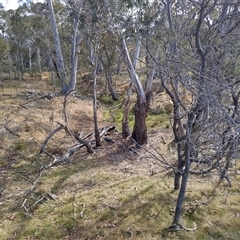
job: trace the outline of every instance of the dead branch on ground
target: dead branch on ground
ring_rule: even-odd
[[[13,135],[19,137],[20,137],[20,135],[14,132],[8,128],[9,127],[4,126],[5,129]]]
[[[94,133],[89,133],[83,137],[74,131],[69,124],[68,120],[67,107],[68,100],[75,91],[70,91],[65,97],[63,103],[62,115],[64,123],[56,122],[58,125],[46,138],[43,142],[39,152],[36,157],[35,161],[38,165],[38,174],[34,180],[28,178],[28,177],[20,175],[18,176],[32,185],[24,192],[23,196],[20,201],[17,205],[24,210],[25,214],[31,217],[31,211],[35,208],[41,203],[45,200],[49,198],[49,197],[55,199],[52,194],[47,193],[40,196],[32,202],[33,198],[31,199],[30,195],[32,195],[41,177],[46,170],[56,165],[56,164],[60,164],[65,163],[68,158],[82,147],[86,147],[88,153],[93,153],[92,145],[93,147],[95,140]],[[53,153],[49,150],[46,149],[49,143],[57,133],[63,131],[72,137],[74,144],[68,148],[59,156]],[[111,131],[115,130],[115,126],[107,126],[102,128],[99,132],[100,134],[100,139],[106,135]],[[50,163],[46,165],[40,161],[40,155],[44,154],[50,158]],[[85,204],[81,213],[82,216],[85,209]],[[74,142],[75,139],[78,143]]]
[[[70,91],[65,97],[63,103],[63,108],[62,112],[64,123],[64,124],[57,122],[60,126],[59,126],[50,133],[45,140],[42,145],[39,153],[37,157],[38,157],[43,153],[50,157],[50,158],[54,160],[45,167],[47,168],[52,167],[58,163],[62,163],[74,153],[78,150],[84,146],[87,148],[87,152],[89,153],[93,153],[94,152],[92,148],[92,146],[95,141],[94,134],[94,133],[87,134],[85,137],[82,137],[71,129],[68,122],[67,110],[67,104],[69,97],[76,91]],[[61,155],[63,156],[58,157],[46,150],[46,147],[48,143],[56,133],[57,133],[63,130],[70,134],[73,138],[79,142],[79,144],[76,144],[67,149],[65,153]],[[113,126],[106,126],[100,130],[100,138],[104,136],[107,132],[112,131],[116,128]],[[89,139],[88,140],[89,137],[93,137]]]

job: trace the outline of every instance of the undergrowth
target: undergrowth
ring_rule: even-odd
[[[124,107],[124,98],[123,100],[115,101],[111,100],[110,96],[106,97],[106,95],[104,98],[100,98],[100,100],[105,106],[103,113],[104,113],[104,118],[110,121],[116,125],[119,130],[120,132],[122,128],[122,123]],[[149,112],[147,115],[146,122],[147,129],[152,129],[160,127],[167,128],[169,128],[170,112],[164,110],[156,114],[156,113]],[[130,129],[133,129],[134,124],[135,120],[134,111],[134,107],[135,103],[133,102],[130,107],[129,116],[128,115],[129,125]]]
[[[4,90],[0,106],[2,111],[1,124],[13,132],[1,127],[1,134],[2,144],[0,150],[0,160],[1,166],[0,177],[1,203],[0,222],[0,239],[15,239],[19,240],[32,239],[110,239],[141,239],[145,240],[160,239],[201,239],[205,240],[214,239],[240,239],[240,195],[239,172],[240,168],[238,164],[231,177],[233,188],[228,188],[224,182],[218,185],[212,175],[202,176],[191,176],[189,182],[183,207],[181,222],[183,226],[191,228],[196,224],[197,228],[195,232],[187,232],[183,231],[171,233],[164,231],[172,222],[178,192],[173,190],[173,178],[172,170],[167,169],[156,160],[152,160],[142,148],[133,152],[124,140],[116,138],[114,143],[107,143],[103,141],[100,148],[95,149],[95,154],[90,155],[83,149],[72,156],[69,161],[45,170],[37,182],[33,184],[37,178],[42,165],[47,166],[51,160],[48,156],[36,157],[43,141],[55,127],[48,120],[55,108],[54,119],[61,122],[61,100],[42,102],[38,105],[30,105],[18,106],[26,102],[24,90],[31,82],[22,82],[22,89],[16,90],[14,83]],[[103,112],[103,122],[111,122],[121,129],[123,99],[112,101],[110,97],[104,97],[99,100],[101,104],[99,111]],[[149,114],[147,120],[148,129],[154,129],[154,133],[149,140],[150,144],[159,137],[157,128],[169,128],[169,112],[163,111],[157,114]],[[76,109],[81,111],[92,108],[91,103],[86,103],[83,107],[76,102],[76,107],[69,112],[73,120]],[[60,152],[64,140],[60,134],[49,148],[49,152],[57,144]],[[90,122],[91,116],[86,110],[84,124],[78,126],[81,131],[87,131],[81,126]],[[130,115],[130,127],[134,122],[133,107],[132,103]],[[174,160],[169,154],[160,152],[170,160]],[[76,121],[82,123],[83,119],[77,115]],[[160,145],[155,147],[163,151],[164,147]],[[152,152],[153,148],[146,146]],[[30,113],[35,117],[29,117]]]

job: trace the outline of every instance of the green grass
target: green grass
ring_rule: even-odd
[[[26,149],[25,143],[24,143],[21,141],[16,141],[15,144],[15,149],[13,150],[18,151],[24,151],[22,150]]]
[[[15,220],[17,223],[15,231],[20,224],[22,229],[18,234],[18,239],[24,239],[31,236],[37,239],[46,239],[52,236],[56,239],[61,239],[73,231],[77,231],[81,232],[81,237],[86,238],[93,238],[97,236],[104,236],[107,240],[113,237],[117,239],[121,236],[126,237],[130,234],[127,230],[129,227],[133,233],[140,237],[144,237],[152,226],[154,224],[155,231],[160,231],[162,226],[156,219],[160,221],[161,213],[165,207],[161,202],[162,196],[156,196],[155,193],[160,191],[165,185],[157,183],[159,178],[151,179],[141,176],[137,176],[121,181],[122,174],[114,173],[106,173],[107,169],[104,169],[105,173],[103,178],[103,172],[95,173],[95,179],[99,186],[85,187],[86,179],[80,172],[72,174],[72,179],[69,178],[69,172],[60,169],[49,175],[54,183],[53,186],[57,183],[58,187],[54,189],[54,193],[60,197],[55,201],[49,199],[36,206],[32,213],[32,218],[22,214],[18,214]],[[76,181],[75,189],[70,189],[67,183],[72,181]],[[57,180],[52,176],[61,176],[62,181]],[[106,181],[109,176],[113,181]],[[14,231],[8,229],[10,235]],[[38,194],[45,193],[38,190]],[[146,226],[146,221],[150,221],[147,225]],[[83,205],[85,209],[83,212]]]
[[[233,176],[233,187],[228,189],[222,184],[216,185],[214,178],[190,176],[181,217],[181,224],[190,229],[195,223],[198,230],[191,232],[167,233],[163,230],[171,225],[178,192],[173,190],[173,177],[164,173],[152,175],[145,169],[155,166],[156,162],[151,162],[147,155],[140,149],[137,155],[126,148],[121,140],[112,145],[104,144],[91,155],[83,149],[71,156],[71,162],[46,169],[40,179],[34,186],[31,193],[28,192],[39,173],[39,166],[35,160],[43,139],[36,136],[32,139],[32,129],[36,132],[36,125],[29,124],[30,133],[23,124],[22,132],[18,132],[21,138],[14,136],[6,131],[2,136],[2,141],[0,183],[1,192],[0,231],[0,239],[15,239],[19,240],[32,239],[44,240],[53,239],[102,239],[106,240],[119,239],[147,240],[172,239],[191,239],[202,240],[229,239],[236,240],[240,239],[239,175]],[[101,99],[104,118],[121,128],[122,114],[123,105],[122,101],[112,101],[110,95]],[[169,112],[164,111],[157,114],[149,114],[146,121],[148,129],[166,127],[169,123]],[[12,129],[23,121],[20,114],[19,119],[15,119],[12,112],[8,117],[15,120],[12,124]],[[43,155],[38,160],[46,167],[51,159]],[[131,109],[129,118],[131,128],[135,120]],[[55,140],[58,147],[62,141],[61,136]],[[56,196],[55,200],[48,195],[49,191]],[[163,147],[160,143],[159,150],[162,154]],[[45,114],[44,107],[41,111],[41,117]],[[126,167],[135,171],[123,171]],[[46,115],[46,122],[48,120],[49,111]],[[27,114],[29,122],[33,120]],[[45,195],[44,200],[37,203]],[[28,213],[24,207],[30,208]],[[11,104],[16,104],[16,98]],[[113,161],[108,160],[109,155]],[[21,111],[25,110],[19,107]]]
[[[146,120],[146,122],[148,129],[159,127],[169,128],[169,125],[170,113],[166,111],[164,111],[157,114],[148,114],[148,116]]]
[[[237,204],[238,197],[235,190],[229,195],[228,204],[223,204],[219,197],[206,200],[206,195],[198,193],[198,189],[203,189],[209,184],[205,180],[201,184],[192,177],[184,204],[181,223],[186,227],[193,227],[194,222],[198,228],[194,233],[183,232],[165,234],[163,230],[171,224],[177,193],[168,188],[173,179],[159,174],[150,177],[143,174],[125,176],[125,173],[111,171],[112,167],[107,165],[89,165],[85,167],[78,163],[69,168],[57,167],[48,174],[43,176],[41,183],[34,192],[33,197],[44,195],[48,189],[59,197],[55,200],[49,198],[38,204],[32,209],[31,216],[26,215],[21,208],[11,212],[7,210],[1,212],[2,223],[0,230],[1,239],[7,239],[15,234],[17,239],[65,239],[67,235],[72,239],[92,239],[96,238],[111,239],[151,239],[226,239],[238,239],[240,235],[240,217],[234,213],[240,213],[240,208]],[[8,220],[11,214],[15,215],[14,221]]]
[[[121,131],[122,127],[122,122],[124,106],[122,102],[115,102],[111,103],[113,105],[109,105],[107,106],[109,107],[104,109],[104,119],[110,121],[116,125],[118,130]],[[146,123],[147,129],[151,129],[159,127],[169,128],[169,124],[170,114],[168,111],[163,111],[158,114],[148,113],[146,120]],[[133,108],[134,107],[134,103],[132,103],[130,108],[129,117],[128,115],[129,125],[130,129],[133,129],[134,124],[135,120]],[[109,101],[108,104],[110,103]]]

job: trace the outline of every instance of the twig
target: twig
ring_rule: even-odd
[[[61,125],[59,127],[52,131],[49,135],[45,140],[42,145],[42,146],[38,155],[39,155],[44,151],[45,147],[48,142],[53,136],[55,134],[63,129],[64,129],[64,125],[59,123]]]
[[[102,204],[104,206],[108,207],[113,210],[117,210],[117,208],[108,204],[101,202],[99,203]]]
[[[48,195],[51,199],[56,200],[58,197],[54,194],[50,192],[47,193]]]
[[[20,177],[29,182],[32,184],[34,183],[29,179],[25,177],[20,174],[18,174]]]
[[[130,234],[130,238],[128,239],[132,239],[133,235],[133,232],[132,232],[130,227],[127,228],[127,234],[128,232]]]
[[[25,205],[25,204],[27,201],[27,199],[25,199],[21,207],[22,209],[23,207],[25,215],[30,216],[28,217],[32,218],[32,216],[29,212],[29,210]]]
[[[84,207],[83,208],[81,212],[80,213],[80,217],[83,218],[83,214],[85,210],[85,204],[84,203],[80,204]]]
[[[87,148],[88,153],[92,153],[94,152],[91,146],[88,142],[83,139],[77,134],[69,128],[68,121],[67,112],[66,114],[67,101],[70,96],[74,93],[76,92],[76,90],[72,90],[74,91],[71,91],[65,96],[63,104],[63,108],[62,112],[64,123],[65,121],[65,125],[64,127],[66,131],[70,133],[73,137]]]
[[[19,104],[21,107],[27,110],[28,108],[21,104]]]
[[[76,210],[75,200],[75,196],[77,191],[75,186],[75,190],[72,198],[73,212],[73,218],[76,219],[76,212],[75,214]]]
[[[32,185],[29,189],[25,191],[24,197],[25,199],[22,205],[22,207],[23,207],[27,200],[27,198],[32,192],[36,186],[36,184],[37,184],[45,169],[43,168],[39,170],[39,173],[36,179],[32,182],[28,179],[24,177],[24,179],[32,183]],[[22,174],[21,177],[23,177]]]
[[[5,129],[12,134],[18,137],[20,137],[20,135],[10,130],[10,129],[5,126],[4,127]]]
[[[47,199],[45,195],[43,196],[33,204],[29,207],[29,210],[33,209],[37,204],[41,202],[45,199]]]

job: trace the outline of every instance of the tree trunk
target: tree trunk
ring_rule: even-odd
[[[121,48],[125,63],[127,69],[132,82],[135,86],[137,93],[137,103],[136,103],[134,112],[135,114],[135,120],[134,127],[132,135],[133,139],[140,145],[146,144],[147,142],[147,134],[146,121],[148,106],[146,96],[139,78],[135,70],[131,61],[127,47],[125,41],[124,37],[121,42]]]
[[[14,78],[13,69],[13,63],[12,58],[10,52],[8,52],[8,56],[9,66],[9,75],[10,79],[13,79]]]
[[[141,46],[141,39],[140,37],[137,41],[136,48],[135,49],[135,53],[133,63],[133,68],[136,69],[139,57]]]
[[[113,84],[111,69],[111,68],[110,66],[108,70],[106,70],[106,76],[108,84],[108,88],[113,100],[117,101],[118,100],[119,100],[117,95],[114,89]]]
[[[121,74],[121,70],[122,60],[122,54],[121,51],[118,59],[117,69],[117,73],[118,75]]]
[[[79,35],[76,40],[76,44],[72,43],[73,44],[72,48],[71,65],[71,72],[69,85],[68,87],[69,91],[74,90],[75,90],[76,86],[77,73],[78,61],[78,53],[75,48],[78,48],[78,46],[80,43],[81,39],[81,35]],[[76,50],[72,50],[74,49],[75,49]]]
[[[80,15],[83,2],[83,0],[79,1],[81,2],[78,2],[78,6],[75,14],[76,14],[74,21],[74,24],[72,36],[71,55],[71,72],[69,85],[68,87],[69,91],[74,90],[75,90],[76,86],[77,69],[78,63],[78,51],[79,45],[81,41],[82,37],[82,33],[78,30],[79,22],[79,17]]]
[[[115,91],[113,86],[112,71],[113,59],[111,55],[110,57],[108,50],[104,47],[103,51],[102,52],[102,57],[100,57],[100,60],[104,70],[105,76],[107,81],[108,89],[111,95],[113,100],[119,100],[117,95]],[[115,53],[115,46],[113,50],[112,55],[114,51]]]
[[[180,187],[180,182],[182,174],[181,173],[183,170],[184,165],[184,161],[183,161],[181,152],[182,148],[182,143],[178,143],[177,145],[178,159],[178,163],[177,170],[175,170],[174,179],[174,190],[178,190]]]
[[[32,58],[31,60],[32,56],[32,49],[30,45],[28,48],[28,67],[30,71],[31,73],[32,71]]]
[[[157,61],[158,55],[160,50],[160,46],[158,46],[156,50],[156,53],[151,62],[152,64],[150,71],[149,71],[145,85],[145,90],[147,98],[147,104],[149,105],[152,98],[152,88],[154,76],[156,71],[154,66],[153,66],[155,61]]]
[[[58,74],[60,80],[61,86],[61,90],[63,94],[67,94],[68,90],[67,88],[66,90],[65,77],[65,70],[64,63],[61,50],[60,40],[56,22],[53,8],[52,1],[53,0],[47,0],[48,10],[49,8],[50,22],[53,35],[55,48],[56,54],[56,62]]]
[[[127,95],[127,99],[126,97],[125,103],[123,115],[122,124],[122,132],[123,138],[128,138],[126,137],[130,136],[129,122],[128,119],[130,108],[131,101],[132,89],[132,82],[130,82],[128,88]]]
[[[192,127],[194,119],[194,113],[192,112],[193,113],[189,113],[188,117],[187,130],[187,137],[185,147],[185,155],[184,153],[185,159],[185,168],[183,172],[182,173],[182,178],[181,187],[178,196],[175,212],[173,222],[173,224],[179,225],[180,217],[182,209],[182,205],[184,200],[187,184],[188,178],[189,177],[190,163],[191,144],[191,137]]]
[[[181,172],[183,171],[184,163],[185,163],[182,156],[183,155],[182,151],[184,150],[185,144],[182,140],[184,138],[185,134],[184,128],[183,125],[183,121],[181,117],[181,107],[184,108],[184,107],[185,106],[181,105],[179,89],[179,83],[180,79],[177,77],[174,79],[170,78],[170,87],[166,87],[164,83],[166,81],[163,81],[163,85],[168,95],[170,96],[174,106],[174,111],[173,130],[175,138],[176,143],[177,142],[178,164],[178,171],[175,171],[174,184],[174,188],[175,190],[179,189],[180,185],[181,176],[182,176]],[[179,70],[179,57],[178,55],[176,39],[173,38],[170,42],[169,40],[169,45],[170,53],[169,58],[172,59],[173,65],[173,69],[174,75],[178,76]],[[169,29],[172,33],[173,32],[173,28],[172,9],[172,4],[171,0],[167,0],[166,2],[166,6]],[[161,76],[165,79],[167,77],[165,76]],[[161,74],[165,75],[164,73]]]
[[[180,218],[182,209],[182,207],[185,195],[189,173],[188,174],[189,166],[187,171],[186,168],[182,177],[181,187],[179,192],[176,207],[173,222],[173,224],[179,225]],[[188,160],[184,160],[187,162],[190,162],[190,157],[189,155]],[[189,152],[189,150],[186,151]],[[186,163],[185,166],[187,165]]]
[[[18,62],[18,66],[17,64],[18,68],[18,75],[20,80],[23,80],[24,77],[23,76],[24,72],[23,74],[23,63],[22,52],[21,54],[19,43],[18,44],[17,54]]]
[[[112,75],[110,63],[106,63],[108,64],[104,63],[104,62],[102,58],[100,58],[100,60],[103,66],[105,75],[107,81],[108,89],[111,95],[113,100],[119,100],[117,95],[113,87],[113,84]]]
[[[40,49],[38,46],[36,52],[37,50],[37,60],[39,75],[40,80],[42,78],[41,75],[41,62],[40,53]]]
[[[97,78],[97,65],[98,57],[96,51],[94,55],[95,56],[94,63],[93,80],[93,101],[94,117],[94,122],[95,134],[96,146],[101,146],[100,134],[99,131],[98,125],[97,110],[97,99],[96,90],[97,86],[96,82]]]
[[[122,134],[124,138],[128,137],[130,134],[129,123],[128,119],[130,108],[131,101],[132,89],[133,86],[132,81],[129,84],[127,93],[127,97],[125,101],[124,111],[123,115],[122,124]],[[136,48],[135,49],[135,53],[134,58],[133,67],[135,70],[138,62],[141,45],[141,41],[139,37]]]
[[[146,99],[143,101],[141,100],[144,100],[139,97],[137,98],[137,102],[134,107],[135,121],[133,130],[132,137],[140,146],[147,143],[147,132],[146,121],[148,106]]]

